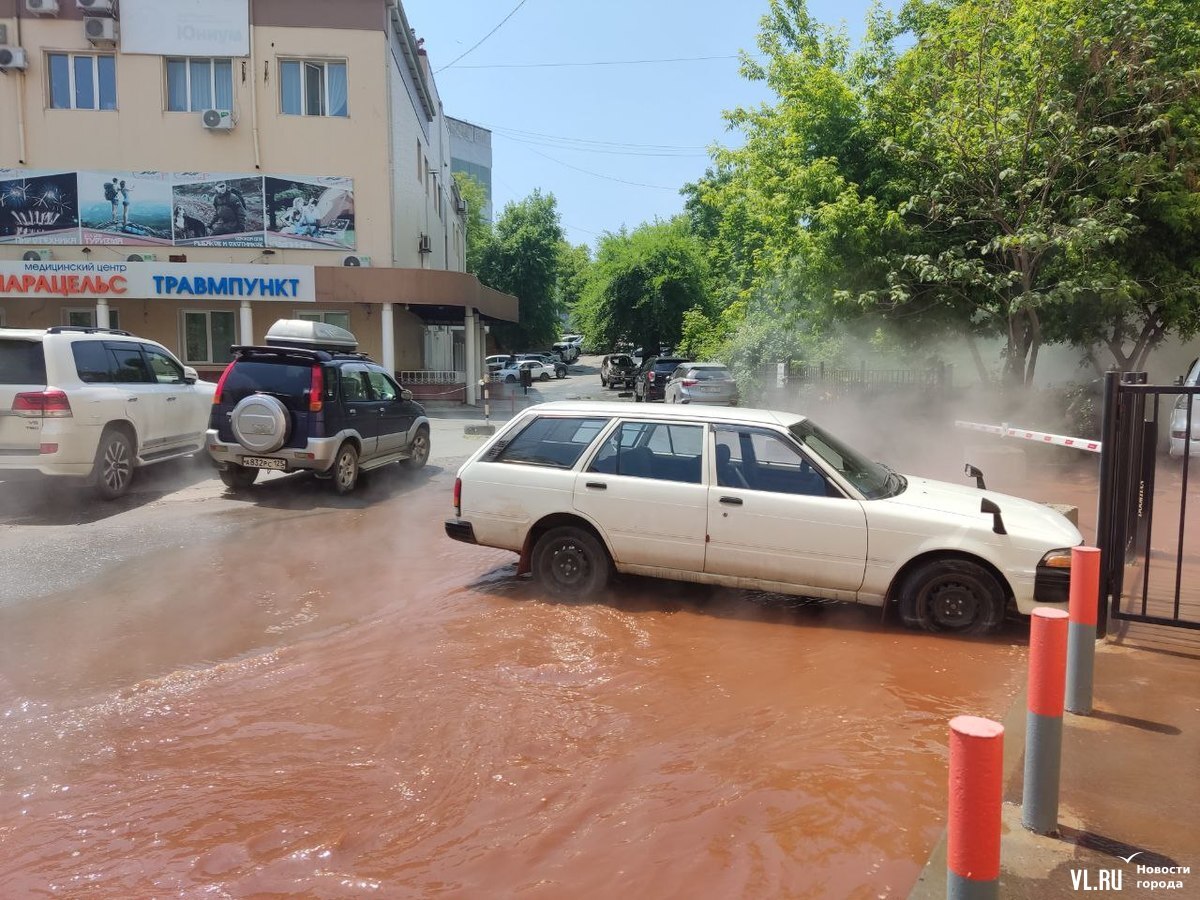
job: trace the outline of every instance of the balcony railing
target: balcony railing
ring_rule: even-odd
[[[466,383],[466,373],[461,371],[416,370],[414,371],[402,371],[397,373],[401,385],[461,385]]]

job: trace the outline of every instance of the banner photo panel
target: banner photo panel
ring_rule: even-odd
[[[267,209],[267,245],[276,248],[318,249],[327,248],[342,250],[355,249],[356,243],[354,198],[352,180],[344,178],[310,178],[265,176],[264,180]]]
[[[78,178],[82,243],[88,245],[166,246],[172,245],[172,186],[170,177],[160,173],[114,173],[80,172]]]
[[[0,169],[0,243],[38,245],[76,245],[80,242],[77,176],[75,172],[33,172],[24,170]]]
[[[121,51],[126,54],[140,54],[188,57],[245,57],[249,55],[249,0],[120,0],[121,30]]]
[[[263,212],[263,190],[261,177],[197,175],[196,180],[186,183],[176,183],[173,189],[173,233],[175,246],[216,247],[265,247]]]

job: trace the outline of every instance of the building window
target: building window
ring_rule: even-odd
[[[166,63],[167,93],[167,110],[175,112],[203,111],[209,109],[233,111],[233,68],[231,59],[189,58],[167,58]]]
[[[101,55],[50,53],[48,59],[50,106],[56,109],[72,109],[115,110],[117,106],[115,71],[115,57],[111,55]]]
[[[62,315],[62,325],[93,328],[97,327],[97,313],[94,307],[64,309]],[[120,329],[118,310],[109,308],[109,329]]]
[[[292,115],[348,117],[348,100],[347,67],[345,62],[331,62],[304,60],[284,60],[280,62],[281,108],[284,114]]]
[[[416,166],[418,182],[423,179],[423,175],[422,162],[423,156],[419,139],[418,139],[416,147]]]
[[[190,364],[224,364],[231,359],[230,349],[235,343],[236,314],[230,311],[184,311],[182,315],[184,362]]]
[[[349,330],[350,316],[348,312],[299,310],[294,313],[294,318],[306,321],[320,322]]]

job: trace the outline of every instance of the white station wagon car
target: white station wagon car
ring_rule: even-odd
[[[612,571],[878,605],[895,602],[906,625],[932,630],[976,634],[998,629],[1010,606],[1027,615],[1038,604],[1062,605],[1068,597],[1070,548],[1083,542],[1080,533],[1062,514],[1035,502],[963,486],[899,474],[882,464],[870,461],[802,415],[744,408],[638,407],[612,403],[553,402],[531,407],[494,436],[460,468],[454,490],[455,517],[444,524],[449,537],[520,553],[519,572],[533,572],[554,596],[570,599],[593,595],[605,587]]]

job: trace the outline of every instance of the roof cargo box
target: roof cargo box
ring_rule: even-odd
[[[346,329],[322,322],[293,319],[280,319],[273,324],[266,334],[265,345],[275,347],[291,347],[338,352],[356,352],[358,344],[356,337]]]

